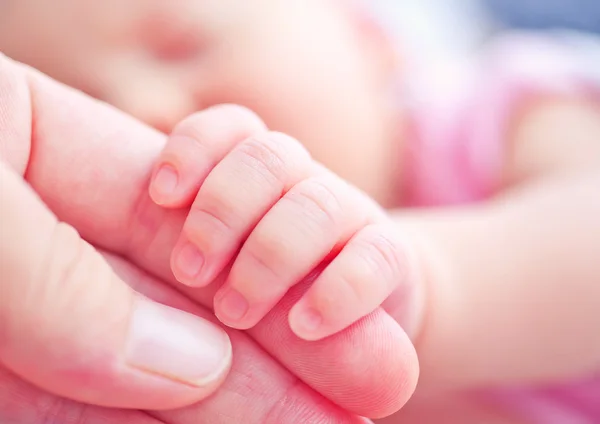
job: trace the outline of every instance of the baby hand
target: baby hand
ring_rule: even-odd
[[[182,122],[174,129],[158,161],[150,189],[153,200],[164,207],[190,207],[180,238],[173,251],[171,265],[175,277],[184,284],[196,287],[208,285],[232,262],[227,280],[214,297],[215,313],[223,323],[238,329],[247,329],[258,323],[292,287],[317,269],[324,268],[312,285],[290,311],[289,322],[294,332],[303,339],[318,340],[340,331],[376,309],[406,277],[405,253],[393,226],[379,206],[364,194],[315,162],[299,142],[285,135],[269,131],[255,115],[244,109],[232,106],[221,106],[193,115]]]

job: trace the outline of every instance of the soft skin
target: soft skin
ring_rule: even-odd
[[[16,313],[10,323],[48,322],[43,328],[53,330],[55,324],[97,325],[96,331],[109,338],[127,321],[117,320],[107,332],[102,321],[89,321],[90,316],[106,316],[131,295],[94,252],[108,251],[125,259],[127,269],[147,272],[169,282],[174,282],[169,269],[169,258],[186,216],[180,211],[166,213],[152,202],[147,193],[148,181],[152,168],[165,142],[165,137],[126,116],[49,80],[36,72],[2,58],[0,67],[2,86],[1,119],[3,170],[3,220],[3,277],[3,282],[20,302],[9,302],[3,311]],[[235,360],[225,387],[199,406],[194,419],[210,419],[232,413],[231,401],[243,417],[254,417],[257,423],[279,414],[292,414],[291,422],[305,422],[306,414],[320,414],[324,422],[352,422],[357,419],[347,410],[360,415],[376,417],[391,414],[404,403],[414,388],[418,369],[413,348],[404,332],[380,310],[339,336],[312,345],[294,337],[287,324],[286,311],[293,294],[248,335],[230,332]],[[2,362],[23,378],[54,393],[103,405],[162,408],[191,403],[207,395],[206,390],[159,379],[138,382],[125,379],[120,389],[106,390],[107,379],[93,380],[97,386],[90,386],[85,374],[85,363],[67,378],[59,378],[73,346],[82,336],[96,348],[103,339],[91,340],[84,331],[69,332],[53,339],[54,331],[39,332],[30,337],[2,338]],[[26,307],[18,295],[20,276],[36,267],[37,256],[26,256],[28,243],[40,242],[34,231],[48,231],[57,221],[76,229],[89,244],[79,262],[67,255],[63,260],[76,266],[77,273],[42,274],[32,282],[31,296],[24,298],[32,307]],[[9,396],[1,414],[29,414],[29,404],[49,397],[6,374],[6,388],[13,384],[29,396],[25,398]],[[44,344],[56,358],[55,367],[31,355],[19,356],[14,353],[27,351],[27,346],[47,339],[56,341]],[[209,289],[187,292],[188,297],[198,304],[211,306],[213,294]],[[88,282],[109,279],[116,289],[102,295],[93,291],[107,286]],[[68,290],[44,290],[47,277]],[[249,384],[261,384],[270,382],[269,389],[245,391]],[[69,254],[59,239],[53,255]],[[245,394],[249,402],[240,404],[232,392]],[[283,404],[273,404],[273,393],[283,394]],[[137,282],[141,292],[150,279],[145,275]],[[81,308],[58,308],[66,301]],[[105,277],[94,272],[99,266],[106,270]],[[62,303],[54,302],[48,293],[61,297]],[[176,302],[182,296],[170,294],[169,301]],[[127,375],[117,371],[112,382]],[[51,312],[54,320],[43,320],[46,312]],[[32,306],[43,301],[50,309]],[[113,354],[119,356],[119,344],[114,344]],[[88,367],[107,365],[100,360]],[[354,348],[362,345],[370,346],[368,351]],[[79,387],[85,382],[87,389],[82,392]],[[69,231],[70,242],[77,234]],[[16,262],[15,253],[24,252]]]

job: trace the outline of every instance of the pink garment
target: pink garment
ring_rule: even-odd
[[[477,60],[467,73],[470,86],[467,95],[450,96],[439,105],[437,93],[428,94],[426,90],[416,90],[416,95],[421,95],[412,111],[413,129],[406,166],[408,170],[408,201],[411,206],[436,206],[458,204],[477,201],[488,197],[498,190],[511,122],[520,105],[529,98],[540,95],[561,96],[589,96],[600,101],[600,44],[586,38],[544,38],[522,34],[516,34],[499,39],[485,55]],[[531,423],[550,424],[600,424],[600,372],[580,382],[565,382],[554,387],[514,388],[493,391],[494,399],[522,413]]]
[[[430,87],[436,85],[426,81],[416,88],[409,87],[408,92],[416,106],[411,107],[413,128],[406,165],[408,172],[408,200],[411,205],[430,206],[457,204],[479,200],[497,192],[511,121],[524,101],[536,96],[559,96],[600,98],[600,40],[574,37],[545,38],[521,34],[500,37],[479,57],[460,69],[463,80],[449,81],[446,85],[454,84],[463,90],[446,95],[432,92]],[[437,74],[425,71],[421,73],[428,78]]]

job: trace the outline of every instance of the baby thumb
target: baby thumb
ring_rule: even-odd
[[[0,161],[0,364],[26,380],[52,393],[82,402],[111,407],[145,409],[170,409],[193,403],[207,396],[216,389],[227,373],[231,360],[231,345],[225,332],[206,320],[153,302],[137,294],[116,276],[100,254],[82,239],[72,227],[59,222],[23,180]]]

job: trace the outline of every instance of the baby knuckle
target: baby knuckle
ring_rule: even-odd
[[[281,264],[284,266],[291,265],[295,250],[291,239],[282,234],[280,228],[273,227],[267,228],[263,228],[254,232],[250,245],[251,249],[259,256],[268,258],[271,262]]]
[[[253,171],[258,173],[271,184],[274,183],[278,184],[285,188],[294,180],[303,166],[302,161],[302,155],[297,154],[294,140],[283,134],[270,132],[247,139],[238,149],[242,155],[242,161]]]
[[[337,278],[342,287],[346,287],[347,296],[342,296],[332,293],[324,299],[326,307],[331,310],[335,310],[344,307],[340,303],[343,301],[347,303],[358,305],[362,304],[364,300],[370,297],[371,286],[361,273],[350,272],[347,270],[344,272],[340,272],[337,276]]]
[[[285,155],[287,159],[291,161],[297,158],[304,160],[310,159],[310,155],[308,151],[303,144],[296,139],[284,133],[279,132],[275,131],[271,131],[269,135],[273,143],[277,143],[281,150]]]
[[[173,132],[182,133],[186,134],[192,132],[198,128],[203,126],[204,122],[204,112],[200,111],[201,112],[195,112],[187,116],[182,120],[174,127]]]
[[[374,275],[379,275],[389,280],[395,280],[402,276],[404,267],[406,260],[404,252],[400,245],[392,235],[388,234],[382,229],[377,229],[360,242],[361,247],[359,251],[362,258]]]
[[[248,246],[247,252],[254,263],[258,265],[278,280],[283,276],[285,270],[289,268],[293,263],[293,250],[289,244],[279,234],[272,231],[261,231],[255,234],[251,242]]]
[[[250,132],[259,131],[264,131],[265,125],[259,117],[248,109],[241,106],[233,105],[220,105],[202,111],[193,113],[178,123],[174,128],[171,134],[178,140],[187,139],[189,143],[197,149],[209,154],[213,151],[222,138],[223,130],[223,125],[214,124],[217,122],[235,123],[234,128],[240,127]]]
[[[169,143],[176,140],[179,142],[184,141],[184,143],[188,144],[205,155],[210,155],[213,149],[215,144],[213,141],[215,138],[210,129],[211,128],[210,123],[203,114],[203,112],[198,112],[189,116],[175,126],[169,139]],[[168,144],[167,149],[174,146],[172,144]]]
[[[207,239],[213,237],[223,237],[235,232],[236,224],[240,219],[233,206],[219,196],[208,194],[205,198],[203,202],[195,202],[191,207],[186,224],[186,230],[193,239]]]
[[[243,157],[243,161],[253,170],[258,172],[270,182],[285,182],[287,174],[287,166],[285,158],[282,154],[280,147],[270,134],[253,137],[248,139],[240,146],[239,151]]]
[[[305,181],[297,187],[297,189],[289,193],[288,200],[297,203],[306,213],[310,217],[314,220],[322,224],[321,226],[337,226],[342,211],[342,205],[339,196],[324,180],[318,179],[311,179]]]

